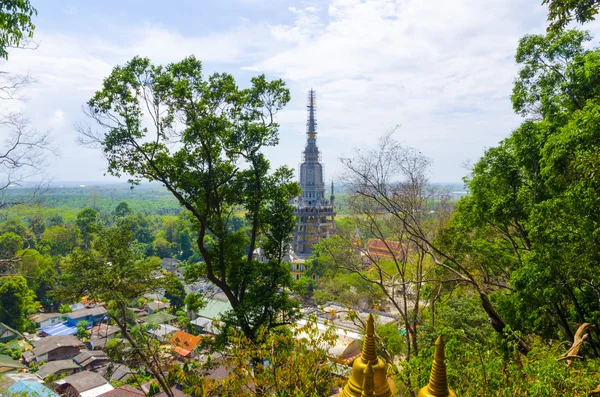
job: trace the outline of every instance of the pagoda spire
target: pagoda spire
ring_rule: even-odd
[[[391,397],[392,393],[390,387],[387,377],[387,366],[385,362],[377,356],[374,334],[374,319],[371,313],[368,315],[366,327],[366,334],[363,343],[361,356],[354,361],[350,378],[345,386],[341,395],[343,397],[362,397],[366,396]]]
[[[435,348],[434,359],[431,370],[429,384],[421,389],[418,394],[418,397],[456,397],[455,393],[448,388],[445,360],[445,344],[442,336],[440,334],[435,343]]]
[[[308,113],[307,118],[307,133],[309,137],[313,137],[316,135],[317,131],[316,108],[316,94],[315,90],[311,88],[308,94],[308,102],[307,109]]]

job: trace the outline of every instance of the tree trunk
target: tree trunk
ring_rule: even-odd
[[[129,332],[127,328],[126,312],[126,308],[124,309],[122,308],[123,319],[119,319],[115,317],[115,321],[121,330],[124,336],[130,343],[132,348],[137,351],[142,358],[148,369],[152,374],[168,397],[174,397],[173,393],[164,376],[158,368],[151,361],[144,352],[141,351],[137,343],[133,337]]]
[[[500,315],[495,309],[491,303],[488,296],[483,292],[479,290],[479,295],[484,309],[488,315],[490,323],[496,332],[505,337],[504,332],[505,327],[506,329],[506,324]],[[527,344],[520,338],[513,334],[519,345],[519,351],[523,354],[527,354],[530,350]]]
[[[560,307],[557,302],[553,302],[553,305],[556,313],[560,321],[561,327],[563,329],[563,333],[566,339],[572,343],[574,340],[574,336],[572,331],[562,309]]]

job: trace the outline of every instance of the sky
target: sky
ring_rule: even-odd
[[[526,34],[540,34],[545,32],[547,10],[538,0],[327,0],[311,1],[265,0],[174,1],[152,0],[91,1],[31,0],[38,11],[34,38],[39,49],[13,51],[3,70],[30,73],[37,81],[23,92],[25,98],[17,106],[39,131],[50,130],[59,154],[48,159],[47,175],[56,181],[114,181],[105,175],[106,163],[99,150],[77,146],[75,124],[86,120],[82,108],[113,68],[137,55],[148,57],[155,63],[167,64],[193,54],[202,61],[207,75],[216,72],[231,72],[240,86],[247,86],[252,76],[264,74],[270,79],[283,78],[291,92],[292,100],[278,116],[280,127],[280,146],[266,152],[273,166],[286,165],[297,168],[305,141],[307,90],[313,87],[318,93],[318,142],[325,165],[326,180],[336,179],[342,172],[341,157],[351,157],[354,148],[375,145],[378,137],[396,127],[395,138],[408,146],[415,147],[432,160],[430,180],[436,182],[459,182],[468,172],[467,164],[475,162],[487,148],[495,145],[520,124],[520,118],[512,112],[510,100],[512,85],[518,69],[514,55],[519,38]]]

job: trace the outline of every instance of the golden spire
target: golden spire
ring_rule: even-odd
[[[387,378],[387,364],[377,356],[374,334],[374,317],[369,313],[366,324],[366,334],[363,343],[361,357],[354,361],[351,375],[342,393],[342,397],[362,397],[366,396],[387,397],[391,397],[392,395]]]
[[[366,330],[366,334],[363,343],[361,356],[361,360],[366,364],[369,362],[376,363],[378,359],[377,357],[374,336],[374,320],[372,314],[369,314],[367,319]]]
[[[421,389],[418,394],[418,397],[456,397],[455,393],[448,388],[445,362],[444,343],[443,338],[440,334],[435,343],[435,348],[434,359],[431,370],[429,384]]]

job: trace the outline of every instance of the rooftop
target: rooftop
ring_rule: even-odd
[[[195,336],[190,334],[183,331],[177,331],[169,340],[172,345],[174,351],[182,356],[186,356],[191,353],[202,339],[200,336]]]
[[[117,380],[122,381],[129,377],[133,373],[131,369],[126,366],[122,364],[109,364],[109,365],[98,370],[106,378],[110,377],[109,381],[113,381]]]
[[[215,299],[207,299],[207,305],[202,309],[197,312],[198,316],[203,317],[210,319],[217,319],[221,317],[221,315],[230,310],[232,310],[231,304],[227,301],[223,301]]]
[[[155,302],[149,302],[144,305],[146,307],[154,311],[165,309],[170,307],[170,305],[171,304],[158,301],[153,301]]]
[[[52,336],[64,336],[75,335],[77,332],[77,326],[64,322],[62,323],[42,328],[41,327],[41,331],[45,334]]]
[[[29,317],[31,320],[37,323],[42,322],[48,319],[64,316],[60,313],[38,313]]]
[[[94,372],[88,371],[84,371],[68,376],[55,382],[58,384],[65,384],[67,383],[73,386],[77,391],[81,393],[104,385],[108,383],[100,374]]]
[[[84,367],[88,365],[97,360],[106,360],[107,362],[108,358],[105,352],[97,350],[93,351],[85,350],[73,358],[73,362],[74,361],[81,366]]]
[[[124,385],[115,389],[102,394],[98,397],[134,397],[138,396],[145,397],[145,393],[141,390],[128,385]]]
[[[178,331],[179,331],[179,329],[173,326],[166,324],[159,324],[157,327],[149,330],[148,333],[158,338],[164,339],[167,336]]]
[[[83,344],[80,340],[73,336],[48,336],[50,337],[43,338],[38,341],[34,342],[34,349],[31,351],[37,356],[39,356],[47,353],[61,347],[79,347],[83,345]]]
[[[59,360],[57,361],[52,361],[45,364],[40,367],[36,373],[36,375],[42,379],[44,379],[51,374],[55,374],[63,370],[75,369],[79,369],[81,367],[72,360]]]
[[[69,314],[68,313],[68,317],[72,319],[76,319],[91,316],[98,316],[103,315],[106,313],[106,309],[104,307],[98,306],[98,307],[82,309],[74,311]]]
[[[6,394],[10,396],[15,395],[33,397],[59,397],[59,395],[41,383],[33,381],[27,380],[20,380],[9,387]]]
[[[161,324],[169,322],[174,320],[177,319],[177,316],[170,314],[166,312],[157,312],[141,318],[142,321],[147,324]]]
[[[17,360],[12,359],[10,356],[4,354],[0,354],[0,367],[7,368],[13,368],[17,369],[24,368],[26,367],[22,363]]]

